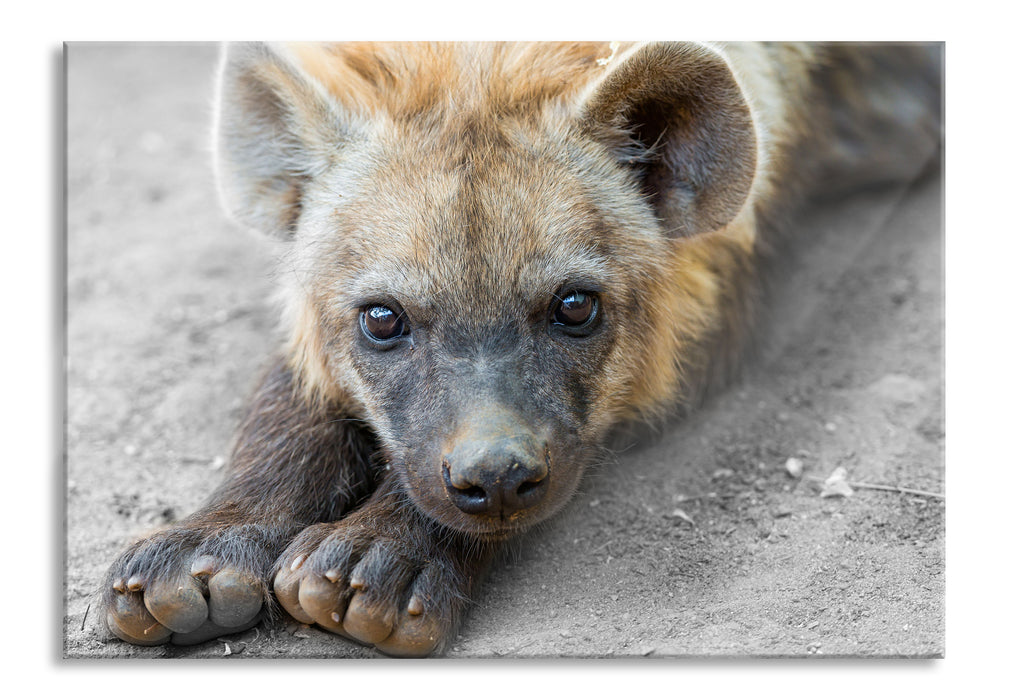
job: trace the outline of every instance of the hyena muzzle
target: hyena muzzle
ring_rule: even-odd
[[[102,588],[107,626],[118,637],[134,644],[192,643],[249,627],[279,611],[398,656],[437,653],[452,637],[481,575],[507,539],[552,515],[569,499],[587,465],[599,462],[608,432],[622,420],[659,414],[732,371],[747,337],[769,234],[798,197],[914,177],[936,157],[940,136],[941,46],[911,45],[562,44],[234,45],[224,51],[219,88],[216,164],[224,205],[240,223],[283,240],[284,308],[289,339],[266,375],[239,430],[225,481],[198,512],[126,549],[111,567]]]

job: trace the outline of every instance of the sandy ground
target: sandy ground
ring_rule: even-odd
[[[806,240],[773,298],[767,356],[745,377],[684,420],[655,431],[637,429],[622,437],[616,463],[591,475],[564,513],[522,540],[489,577],[449,657],[653,656],[943,656],[945,647],[945,500],[929,496],[857,488],[851,497],[823,498],[818,478],[843,465],[852,481],[944,493],[942,185],[934,178],[908,190],[865,195],[824,206],[797,223]],[[286,623],[187,648],[141,648],[102,639],[92,602],[102,574],[116,553],[133,538],[193,510],[217,481],[240,410],[275,342],[269,249],[225,220],[217,204],[209,164],[211,86],[216,50],[208,46],[74,46],[69,49],[68,93],[67,392],[64,653],[65,657],[370,657],[375,652],[313,628]],[[783,468],[789,457],[802,460],[807,477],[796,481]]]

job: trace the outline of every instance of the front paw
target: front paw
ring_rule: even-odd
[[[464,577],[454,557],[431,546],[428,538],[415,532],[381,533],[352,518],[341,522],[313,526],[300,534],[279,559],[273,583],[278,601],[291,616],[306,624],[314,624],[394,656],[426,656],[441,649],[450,640],[465,603]]]
[[[259,621],[267,590],[265,578],[271,553],[262,544],[262,533],[255,527],[236,527],[211,530],[179,526],[137,543],[125,551],[109,569],[103,588],[105,621],[110,632],[124,641],[140,645],[156,645],[170,642],[179,645],[195,644],[215,637],[248,629]]]

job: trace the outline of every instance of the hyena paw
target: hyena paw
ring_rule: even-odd
[[[267,591],[265,576],[271,555],[258,541],[262,539],[257,528],[236,528],[210,534],[183,527],[160,533],[127,549],[109,569],[103,587],[105,621],[110,632],[124,641],[140,645],[176,644],[181,645],[196,644],[215,637],[248,629],[259,622]]]
[[[273,581],[274,592],[282,607],[294,618],[306,624],[314,624],[394,656],[425,656],[437,651],[449,640],[461,611],[463,598],[456,569],[449,559],[434,554],[402,536],[376,534],[362,525],[345,522],[312,526],[297,537],[278,560]]]

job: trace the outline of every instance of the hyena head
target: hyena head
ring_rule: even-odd
[[[691,235],[716,230],[733,220],[747,198],[755,166],[755,135],[748,107],[727,65],[715,49],[692,45],[647,45],[619,53],[606,44],[516,45],[443,45],[233,46],[223,60],[218,132],[218,171],[224,203],[239,221],[284,239],[292,358],[306,391],[321,401],[343,403],[368,421],[381,441],[384,458],[417,507],[444,526],[491,538],[507,534],[549,516],[569,498],[607,431],[621,417],[656,406],[676,394],[686,342],[703,332],[705,281],[677,271],[678,247]]]

